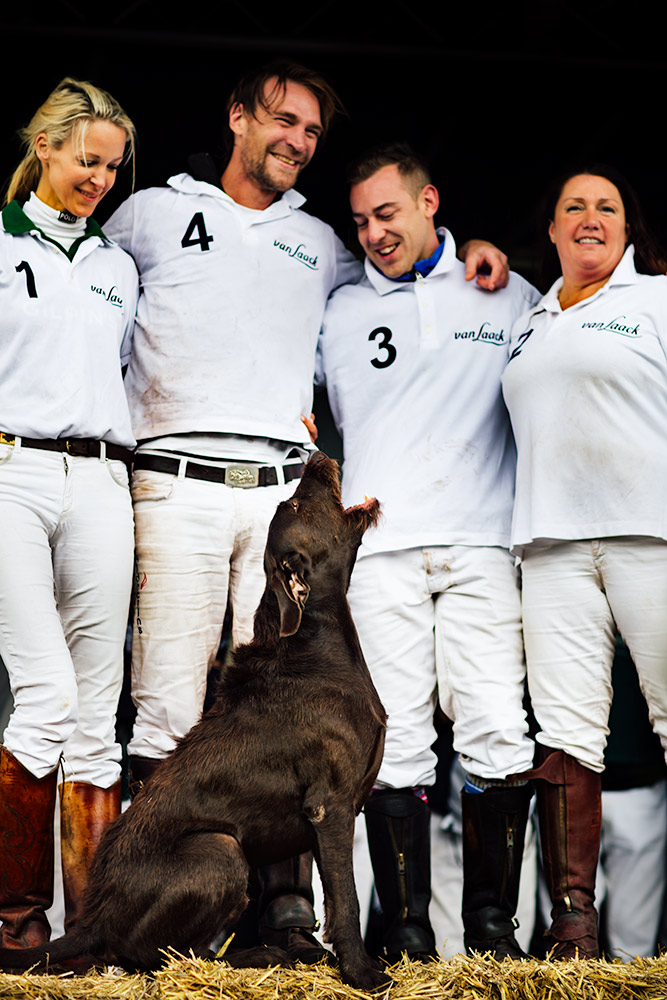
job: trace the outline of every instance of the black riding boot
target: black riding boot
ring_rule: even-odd
[[[430,811],[428,805],[409,788],[374,790],[364,808],[369,848],[375,879],[375,885],[383,916],[383,941],[385,956],[390,965],[396,963],[405,952],[411,960],[427,961],[435,956],[435,937],[429,919],[428,911],[431,894],[430,855]]]
[[[312,932],[318,928],[313,906],[312,877],[312,853],[306,853],[285,861],[261,867],[258,872],[261,889],[259,901],[259,929],[262,944],[282,948],[293,960],[311,964],[330,957],[330,953],[317,941]]]
[[[532,786],[527,784],[492,786],[479,793],[462,792],[463,844],[463,885],[462,912],[464,928],[464,941],[467,952],[492,952],[497,959],[508,957],[518,959],[527,957],[520,947],[514,935],[522,857]]]

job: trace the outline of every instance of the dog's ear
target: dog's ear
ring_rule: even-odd
[[[280,637],[286,637],[296,634],[301,624],[302,613],[310,592],[310,587],[305,578],[306,560],[297,553],[292,553],[288,556],[283,558],[275,565],[271,574],[271,586],[277,598],[280,615]]]
[[[345,509],[345,512],[348,522],[354,533],[358,534],[360,540],[366,529],[377,524],[381,516],[380,509],[380,505],[377,499],[373,498],[366,498],[365,503]]]

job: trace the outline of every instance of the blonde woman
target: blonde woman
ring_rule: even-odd
[[[75,922],[89,859],[105,825],[120,809],[120,749],[115,740],[115,715],[122,677],[122,656],[131,585],[133,525],[126,467],[134,445],[121,370],[129,355],[137,293],[137,271],[131,258],[107,237],[90,216],[113,185],[120,166],[134,155],[134,125],[113,98],[91,84],[67,78],[59,84],[22,132],[26,153],[10,181],[0,225],[0,522],[0,654],[7,668],[15,704],[0,753],[0,946],[16,948],[44,943],[51,933],[45,913],[53,896],[53,822],[58,780],[60,784],[66,927]]]

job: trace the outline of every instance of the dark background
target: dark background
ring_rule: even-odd
[[[139,136],[137,187],[162,183],[172,173],[183,171],[187,152],[219,149],[225,100],[234,82],[248,67],[285,55],[321,70],[340,93],[350,117],[339,122],[298,185],[308,199],[308,209],[331,223],[345,240],[351,241],[343,179],[345,161],[361,146],[388,139],[406,138],[429,157],[441,196],[440,223],[448,225],[459,242],[473,234],[492,239],[510,253],[514,268],[532,278],[534,257],[531,224],[535,205],[551,177],[573,160],[605,160],[628,174],[639,190],[648,218],[663,241],[667,243],[667,214],[664,203],[665,46],[659,5],[595,2],[489,4],[401,2],[372,3],[317,0],[258,6],[223,0],[214,6],[181,1],[171,14],[163,0],[134,0],[102,4],[81,0],[23,3],[1,15],[3,120],[0,172],[3,184],[20,155],[16,132],[64,74],[90,79],[112,92],[135,121]],[[100,209],[100,222],[129,191],[130,179],[126,173]]]

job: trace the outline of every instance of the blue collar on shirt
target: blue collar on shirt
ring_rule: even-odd
[[[431,256],[425,259],[417,261],[409,272],[398,277],[388,279],[398,282],[415,282],[418,273],[422,277],[426,277],[434,269],[441,257],[444,249],[444,237],[439,237],[440,242],[438,246]]]

